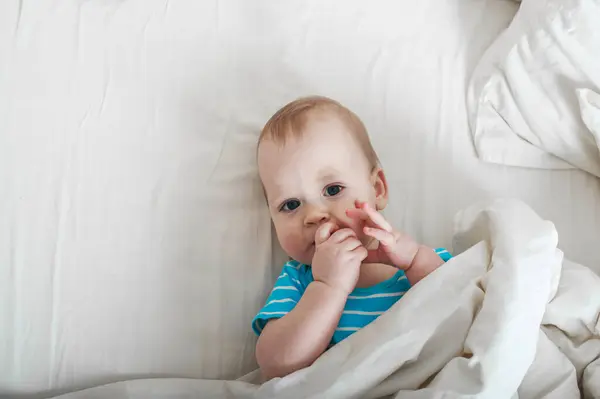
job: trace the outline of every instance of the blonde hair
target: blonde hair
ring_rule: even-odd
[[[300,137],[309,118],[310,114],[316,111],[332,111],[347,127],[356,139],[363,151],[369,163],[373,169],[380,165],[378,157],[372,145],[367,131],[363,123],[356,114],[336,101],[326,97],[320,96],[312,96],[308,97],[303,97],[289,103],[280,109],[268,120],[259,137],[258,144],[267,139],[279,143],[284,144],[289,137]]]

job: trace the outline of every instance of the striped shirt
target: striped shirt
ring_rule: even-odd
[[[331,343],[333,345],[339,342],[361,328],[366,326],[386,311],[400,299],[411,286],[403,271],[399,270],[394,276],[373,286],[364,288],[355,288],[348,298],[338,325],[333,335]],[[286,263],[271,292],[264,306],[252,321],[252,327],[255,333],[259,335],[269,320],[281,318],[291,311],[299,301],[307,287],[313,280],[311,267],[293,260]],[[440,248],[435,251],[446,263],[452,256],[446,249]]]

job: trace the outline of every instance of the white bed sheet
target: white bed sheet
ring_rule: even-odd
[[[254,368],[254,341],[249,322],[264,300],[283,259],[273,240],[254,164],[254,145],[261,126],[280,105],[303,94],[324,94],[342,101],[363,117],[386,169],[391,191],[391,204],[386,214],[395,224],[430,245],[451,247],[452,219],[456,211],[477,200],[505,196],[523,199],[543,217],[556,222],[562,248],[570,259],[600,269],[600,182],[584,172],[529,170],[486,164],[477,160],[468,129],[464,95],[469,75],[482,53],[514,15],[516,4],[500,0],[466,0],[406,2],[318,1],[270,2],[165,0],[26,2],[11,0],[0,3],[0,326],[0,394],[42,396],[124,379],[156,377],[235,378]]]

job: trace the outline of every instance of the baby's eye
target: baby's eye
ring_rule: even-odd
[[[328,196],[335,196],[339,194],[344,188],[344,187],[338,184],[334,184],[327,187],[326,187],[325,191],[325,195]]]
[[[290,212],[298,208],[301,204],[299,200],[293,199],[292,200],[288,200],[283,203],[280,208],[280,211],[285,212]]]

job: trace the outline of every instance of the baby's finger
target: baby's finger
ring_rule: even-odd
[[[338,230],[334,233],[331,235],[330,240],[333,242],[340,243],[350,237],[356,237],[356,233],[351,229],[347,228],[343,228],[343,229]]]
[[[366,212],[364,210],[360,209],[351,208],[346,210],[346,215],[351,218],[353,219],[360,220],[368,220],[370,219]]]
[[[363,209],[364,205],[368,203],[359,200],[355,200],[354,203],[354,208],[347,209],[346,213],[351,217],[357,218],[358,219],[367,220],[371,219],[369,217]]]
[[[319,227],[315,233],[315,245],[319,245],[328,240],[333,233],[337,228],[337,226],[332,222],[326,222]]]
[[[368,255],[368,251],[367,250],[364,246],[360,245],[353,250],[351,252],[362,262],[366,259]]]
[[[386,246],[392,246],[395,241],[394,235],[387,231],[381,229],[366,227],[364,229],[364,233],[369,236],[376,239],[382,244]]]
[[[362,208],[366,213],[374,224],[385,231],[390,232],[393,230],[392,227],[383,216],[383,215],[371,207],[366,203],[362,204]]]
[[[345,251],[351,251],[362,245],[362,243],[354,236],[350,236],[341,242],[341,246],[342,244]]]

